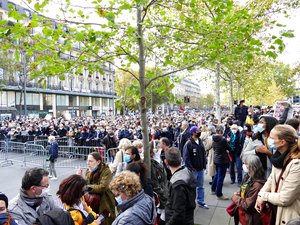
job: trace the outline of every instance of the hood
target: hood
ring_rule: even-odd
[[[156,217],[154,201],[151,197],[144,193],[143,189],[141,192],[132,198],[126,201],[120,205],[118,206],[123,212],[129,208],[132,207],[132,214],[134,214],[134,216],[138,217],[146,223],[144,224],[154,224],[155,217]],[[151,213],[148,212],[153,212]]]
[[[220,135],[213,135],[213,137],[212,138],[214,142],[221,142],[222,141],[224,137]]]
[[[188,168],[184,167],[182,167],[182,168],[176,171],[171,178],[170,182],[172,185],[179,181],[183,182],[192,188],[196,187],[196,181],[192,173]]]

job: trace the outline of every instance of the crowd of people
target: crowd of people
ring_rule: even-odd
[[[287,114],[278,120],[266,111],[245,107],[243,100],[232,115],[224,115],[219,122],[212,113],[205,115],[149,115],[150,167],[144,162],[142,138],[140,117],[136,116],[118,116],[99,119],[87,118],[41,120],[25,121],[6,121],[2,123],[1,133],[12,140],[12,130],[19,130],[36,135],[55,136],[73,138],[79,133],[78,139],[85,139],[86,143],[95,138],[108,149],[119,147],[112,163],[106,164],[98,152],[92,152],[87,157],[87,171],[80,170],[62,181],[55,197],[49,194],[49,175],[57,177],[52,168],[48,171],[41,168],[33,168],[26,171],[22,181],[19,195],[9,202],[3,193],[0,194],[0,225],[3,218],[10,224],[28,225],[39,224],[54,224],[58,214],[65,224],[83,225],[88,224],[130,224],[145,225],[149,224],[168,225],[194,225],[194,211],[197,205],[204,210],[210,209],[205,197],[204,177],[208,175],[211,179],[210,194],[215,195],[218,200],[227,201],[233,209],[231,215],[235,217],[236,224],[287,224],[291,224],[293,219],[300,219],[300,141],[299,136],[300,122],[298,117],[288,118]],[[229,196],[225,196],[222,190],[227,171],[229,172],[231,184],[239,186],[240,190]],[[53,216],[52,223],[42,222]],[[50,164],[56,160],[51,158]]]

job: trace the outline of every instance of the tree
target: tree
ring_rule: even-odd
[[[47,9],[50,0],[37,1],[30,0],[32,8],[36,13],[31,16],[31,20],[27,23],[20,21],[27,19],[28,15],[20,15],[13,7],[8,15],[17,21],[13,27],[8,27],[2,22],[0,32],[0,39],[8,37],[12,40],[24,39],[27,55],[32,57],[30,64],[33,69],[29,72],[32,78],[37,78],[45,84],[46,76],[58,76],[63,80],[65,75],[71,73],[80,74],[86,68],[90,74],[97,73],[104,73],[103,67],[108,63],[122,71],[131,74],[133,79],[138,83],[139,91],[139,107],[141,115],[145,160],[150,167],[147,119],[147,91],[156,80],[177,72],[202,66],[212,68],[218,67],[218,75],[220,75],[219,67],[224,64],[242,59],[252,59],[254,54],[275,55],[259,40],[258,34],[263,28],[265,23],[264,19],[252,19],[256,12],[254,8],[243,8],[235,4],[233,0],[225,1],[207,0],[209,1],[193,0],[168,1],[162,0],[136,0],[128,2],[124,0],[94,1],[90,7],[74,6],[70,0],[59,6],[57,16],[47,16]],[[89,9],[98,14],[99,22],[88,22],[90,14]],[[156,65],[156,72],[146,76],[146,64],[149,68],[154,61]],[[137,72],[127,69],[133,66],[138,68]],[[259,14],[265,13],[267,9],[260,8]],[[17,53],[20,47],[11,45]],[[70,60],[63,59],[65,55],[71,55]],[[80,44],[80,48],[74,51],[73,47]],[[30,31],[38,29],[42,32],[36,33]],[[220,103],[218,108],[220,112]]]

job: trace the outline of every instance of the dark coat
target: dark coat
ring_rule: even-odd
[[[226,150],[231,150],[230,146],[225,138],[226,137],[224,137],[220,135],[213,135],[212,139],[213,141],[212,148],[213,146],[214,152],[214,164],[228,164],[229,162],[228,158],[228,154],[227,154]]]
[[[178,140],[178,147],[182,155],[183,155],[183,149],[185,144],[189,139],[191,136],[190,131],[189,133],[189,128],[187,128],[184,132],[184,133],[179,135]]]
[[[126,138],[130,140],[134,139],[133,138],[132,132],[131,134],[126,128],[125,130],[121,130],[121,131],[118,136],[119,140],[119,141],[124,138]]]
[[[254,207],[256,202],[257,196],[260,190],[263,186],[265,182],[265,180],[252,180],[254,181],[250,181],[245,190],[244,198],[243,198],[239,195],[233,195],[232,197],[232,201],[236,204],[239,209],[239,216],[241,221],[241,217],[245,218],[244,222],[245,220],[247,225],[258,225],[262,224],[261,222],[261,218],[260,214],[256,211]],[[249,176],[246,176],[244,180],[243,179],[242,187],[247,181]]]
[[[185,166],[194,170],[198,171],[202,170],[206,168],[206,154],[204,145],[200,138],[197,140],[199,140],[199,144],[197,144],[193,138],[190,138],[190,140],[186,142],[186,143],[183,149],[183,159]]]
[[[230,154],[234,156],[240,156],[241,152],[243,148],[243,141],[242,137],[243,138],[240,131],[238,130],[236,134],[234,143],[230,143],[231,149]],[[232,132],[230,132],[228,136],[232,141],[234,137],[234,136]]]
[[[111,137],[108,135],[106,135],[103,140],[104,141],[102,141],[106,148],[107,149],[113,148],[117,148],[117,144],[115,138],[115,136]]]
[[[243,107],[237,106],[235,109],[234,115],[237,120],[245,122],[248,114],[248,107],[246,106],[241,106]]]
[[[57,141],[53,141],[55,142],[50,143],[49,156],[50,154],[49,160],[52,162],[54,162],[56,158],[57,160],[58,156],[58,149],[59,147]]]
[[[102,213],[105,209],[109,211],[111,216],[106,220],[108,225],[112,223],[116,216],[115,213],[115,199],[113,194],[109,188],[109,183],[111,182],[112,178],[112,174],[109,168],[106,164],[102,163],[100,163],[97,170],[91,173],[88,169],[86,172],[87,184],[87,188],[92,190],[88,191],[92,194],[99,194],[100,196],[100,203],[99,212],[95,212],[98,213]]]
[[[169,188],[168,198],[165,210],[166,218],[166,225],[194,225],[194,210],[196,206],[195,200],[196,198],[196,181],[192,173],[188,168],[183,167],[175,171],[170,181]]]

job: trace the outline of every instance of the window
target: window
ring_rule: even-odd
[[[46,106],[52,106],[52,95],[48,94],[43,94],[43,105]]]
[[[66,97],[68,96],[61,95],[57,95],[56,98],[57,98],[57,102],[56,105],[59,106],[66,106],[67,104],[67,98]]]
[[[92,105],[95,106],[100,106],[100,102],[101,98],[92,98]]]
[[[7,92],[5,91],[1,91],[0,94],[1,98],[0,96],[0,106],[5,106],[6,108],[7,104]]]
[[[89,97],[81,97],[80,96],[79,101],[80,106],[89,106]]]

